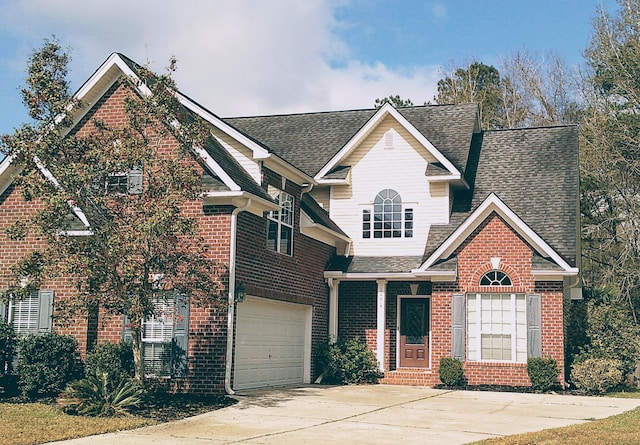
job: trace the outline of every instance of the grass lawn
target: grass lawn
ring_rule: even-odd
[[[516,435],[476,442],[473,444],[494,445],[586,445],[612,445],[640,444],[640,407],[636,409],[608,418],[561,428],[549,429],[538,432]],[[640,390],[631,388],[626,391],[606,394],[611,397],[640,398]]]
[[[137,428],[171,420],[177,420],[217,409],[235,403],[235,400],[222,396],[191,396],[183,394],[174,394],[169,396],[155,398],[153,403],[145,403],[144,409],[137,411],[135,416],[117,417],[88,417],[67,415],[54,405],[46,403],[20,403],[16,400],[8,400],[4,403],[0,403],[0,445],[32,445],[93,435]]]
[[[73,416],[65,414],[55,406],[41,403],[0,403],[0,445],[22,445],[41,444],[46,442],[76,438],[103,433],[135,428],[156,423],[154,420],[135,416],[115,418],[104,418]]]

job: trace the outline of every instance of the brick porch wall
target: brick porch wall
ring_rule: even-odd
[[[438,370],[441,357],[451,357],[451,308],[452,295],[458,294],[490,292],[536,294],[541,294],[542,324],[542,357],[554,357],[560,369],[559,382],[564,381],[563,282],[535,282],[531,270],[532,249],[501,218],[494,214],[481,224],[455,252],[458,258],[458,280],[454,283],[433,283],[431,291],[431,323],[432,329],[431,368],[399,368],[395,366],[395,343],[397,295],[409,294],[408,283],[389,283],[387,289],[387,343],[386,354],[387,371],[381,383],[432,386],[439,383]],[[366,334],[367,342],[370,348],[376,350],[376,296],[377,288],[375,282],[344,282],[340,284],[339,334],[349,336]],[[531,386],[526,370],[526,363],[478,362],[465,361],[464,366],[466,380],[472,385],[485,385]],[[480,276],[492,269],[491,257],[500,258],[500,268],[512,278],[512,287],[479,287]],[[418,294],[424,293],[422,286]]]

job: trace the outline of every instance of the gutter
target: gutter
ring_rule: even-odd
[[[235,393],[231,386],[231,378],[234,346],[235,296],[236,257],[237,222],[238,214],[248,209],[252,202],[251,198],[247,198],[245,203],[242,207],[237,207],[232,211],[230,225],[230,246],[229,269],[228,298],[227,340],[227,345],[225,367],[225,375],[224,386],[226,394],[233,395]]]

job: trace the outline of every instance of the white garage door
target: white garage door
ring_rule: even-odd
[[[308,383],[310,378],[311,306],[278,302],[271,300],[247,296],[237,307],[234,390]]]

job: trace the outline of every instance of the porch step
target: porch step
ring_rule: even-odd
[[[430,369],[422,368],[397,368],[396,370],[390,371],[386,371],[383,378],[380,380],[380,384],[418,386],[434,386],[439,383],[439,374]]]

